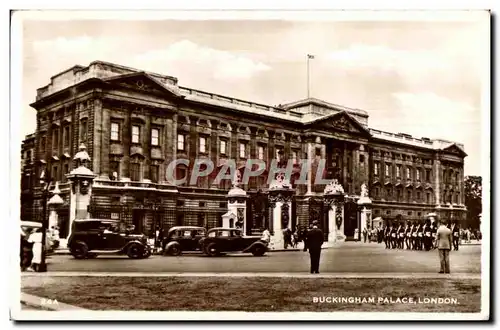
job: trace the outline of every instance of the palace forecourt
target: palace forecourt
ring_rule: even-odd
[[[152,236],[176,225],[204,226],[208,228],[240,224],[246,235],[259,235],[265,227],[275,236],[288,226],[292,231],[317,219],[329,240],[348,240],[365,225],[375,226],[385,222],[421,221],[431,212],[441,219],[460,222],[465,221],[464,190],[464,159],[467,155],[461,143],[424,137],[416,138],[404,133],[392,133],[369,128],[369,112],[310,98],[276,106],[266,105],[180,86],[177,78],[96,60],[87,66],[77,65],[51,77],[49,84],[38,89],[32,106],[36,111],[36,131],[25,138],[22,147],[22,173],[21,216],[23,220],[42,221],[42,194],[39,177],[44,171],[54,180],[51,188],[63,201],[51,207],[50,224],[59,226],[61,239],[68,236],[72,220],[83,217],[114,219]],[[227,176],[222,180],[215,180],[219,173],[227,171],[227,162],[234,162],[237,172],[235,177],[241,176],[249,159],[262,161],[266,166],[262,173],[242,183]],[[175,179],[189,177],[196,159],[210,161],[214,168],[210,175],[175,183],[167,178],[167,166],[178,159],[188,164],[175,166]],[[293,169],[290,178],[267,181],[272,161],[292,161]],[[300,180],[300,159],[307,160],[306,179]],[[314,184],[319,172],[326,183]],[[88,155],[88,159],[75,158],[78,152]]]

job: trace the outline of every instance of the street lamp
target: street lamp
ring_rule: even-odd
[[[47,272],[46,257],[46,242],[47,238],[46,238],[48,223],[47,210],[47,206],[49,191],[50,184],[52,180],[48,171],[48,165],[47,168],[41,173],[40,178],[40,182],[42,186],[42,200],[43,206],[42,204],[43,209],[42,214],[43,218],[42,219],[42,239],[41,262],[38,268],[38,272]]]

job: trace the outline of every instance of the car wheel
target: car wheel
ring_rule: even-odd
[[[80,242],[75,242],[71,248],[70,251],[74,258],[79,259],[83,259],[87,258],[88,254],[88,247],[84,242],[78,241]]]
[[[255,246],[252,252],[253,255],[256,256],[260,256],[264,255],[266,251],[264,247],[262,246]]]
[[[217,247],[215,243],[210,243],[205,249],[206,253],[210,256],[214,257],[219,255],[219,252]]]
[[[168,250],[168,254],[172,256],[179,256],[182,252],[180,248],[180,246],[176,245],[172,245]]]
[[[150,257],[152,253],[150,248],[146,248],[144,251],[142,258],[148,258]]]
[[[127,249],[127,255],[128,257],[133,259],[137,259],[143,256],[144,248],[144,247],[139,244],[135,243],[132,243]]]

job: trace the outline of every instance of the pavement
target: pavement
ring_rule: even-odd
[[[47,260],[49,273],[59,272],[116,273],[200,273],[309,273],[309,253],[296,250],[287,250],[287,252],[272,252],[260,257],[255,257],[250,254],[231,254],[218,257],[209,257],[199,253],[185,254],[177,257],[154,255],[146,259],[130,259],[126,256],[112,255],[100,255],[94,259],[78,260],[69,255],[52,255]],[[322,251],[321,258],[320,273],[364,274],[385,274],[398,273],[435,274],[439,269],[439,260],[437,251],[386,250],[384,244],[352,242],[346,242]],[[458,274],[481,274],[481,245],[462,245],[459,251],[452,251],[450,255],[451,271]]]

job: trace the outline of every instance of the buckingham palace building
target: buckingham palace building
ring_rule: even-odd
[[[96,60],[86,67],[77,65],[51,77],[49,84],[37,90],[36,99],[31,105],[37,111],[35,132],[26,137],[22,150],[21,219],[41,221],[42,199],[40,176],[46,170],[57,183],[64,204],[59,207],[59,224],[61,237],[68,233],[69,196],[70,184],[66,175],[75,168],[74,157],[83,144],[91,160],[87,167],[95,174],[89,208],[92,217],[118,219],[149,234],[159,227],[164,229],[177,225],[198,225],[210,228],[222,225],[221,216],[228,211],[228,192],[232,186],[231,180],[216,181],[215,176],[228,160],[234,160],[238,168],[243,167],[247,159],[258,159],[267,162],[278,157],[294,161],[305,158],[315,164],[324,159],[326,179],[337,179],[344,189],[346,197],[344,211],[346,236],[351,237],[359,224],[356,209],[362,183],[368,188],[373,218],[379,217],[385,221],[421,221],[429,212],[449,221],[465,222],[464,189],[464,147],[461,143],[369,128],[369,113],[363,110],[345,107],[314,98],[303,99],[276,106],[262,104],[180,86],[177,78]],[[306,183],[297,184],[293,179],[292,226],[307,225],[311,220],[322,219],[324,184],[316,184],[309,175]],[[256,234],[268,225],[270,215],[267,196],[269,185],[265,173],[240,186],[247,194],[246,232]],[[215,166],[213,173],[194,182],[172,183],[166,176],[168,164],[184,158],[191,164],[197,159],[210,159]],[[179,165],[175,169],[175,176],[182,178],[189,174],[191,165]]]

